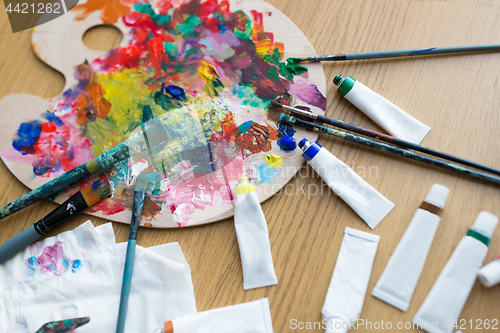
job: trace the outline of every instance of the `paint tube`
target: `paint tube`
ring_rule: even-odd
[[[361,111],[394,137],[414,143],[418,145],[432,128],[422,123],[383,97],[348,75],[345,79],[342,75],[338,75],[334,78],[333,83],[338,86],[338,91]]]
[[[437,229],[441,219],[440,214],[445,205],[449,192],[448,188],[439,184],[434,184],[419,208],[417,210],[406,231],[388,262],[380,278],[372,291],[372,295],[403,311],[407,311],[415,289],[421,274],[430,249]]]
[[[272,333],[273,331],[269,303],[267,298],[263,298],[259,300],[231,306],[205,311],[194,315],[183,317],[166,322],[163,329],[156,329],[153,333],[194,333],[198,332],[209,333]]]
[[[380,236],[372,234],[346,227],[344,236],[335,267],[322,310],[324,322],[326,321],[326,333],[342,333],[348,331],[352,323],[356,322],[360,316],[378,245]]]
[[[451,333],[457,322],[464,305],[471,291],[487,252],[490,240],[499,219],[493,214],[483,211],[479,215],[471,228],[463,238],[458,245],[439,276],[425,300],[412,321],[424,330],[431,333]]]
[[[350,206],[367,224],[373,230],[387,215],[394,207],[395,205],[372,187],[355,172],[318,143],[311,144],[306,138],[299,142],[299,146],[303,151],[302,155],[328,186]]]
[[[481,268],[478,278],[485,287],[489,288],[496,285],[500,283],[500,255],[498,258],[487,265]]]
[[[278,284],[274,269],[271,252],[267,223],[260,204],[254,185],[250,183],[248,177],[239,177],[238,184],[235,189],[236,195],[236,200],[234,216],[235,226],[241,257],[243,272],[243,286],[245,290]]]

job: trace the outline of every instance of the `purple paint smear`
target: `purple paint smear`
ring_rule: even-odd
[[[311,105],[315,106],[323,110],[327,109],[326,108],[326,100],[325,96],[321,93],[315,85],[311,85],[305,81],[297,79],[293,85],[292,84],[288,93]]]
[[[58,241],[52,246],[45,247],[41,255],[38,257],[33,256],[26,259],[25,264],[26,269],[19,280],[22,283],[27,283],[33,280],[36,272],[51,273],[57,276],[61,276],[69,270],[73,273],[78,273],[81,269],[83,264],[81,259],[71,260],[65,255],[62,242]]]

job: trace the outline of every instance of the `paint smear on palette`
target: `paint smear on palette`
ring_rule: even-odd
[[[34,280],[37,273],[43,274],[44,273],[52,273],[57,276],[60,276],[68,272],[77,273],[82,269],[83,263],[80,259],[71,260],[65,255],[62,242],[58,241],[54,245],[45,247],[41,255],[37,257],[35,256],[29,257],[25,262],[25,270],[18,280],[21,283],[28,283]]]
[[[265,154],[264,157],[266,158],[267,164],[270,168],[274,168],[283,164],[284,163],[284,159],[281,156],[272,154],[270,155]]]
[[[272,167],[271,167],[267,164],[259,164],[255,166],[257,168],[258,172],[259,180],[261,183],[268,184],[272,184],[277,176],[279,176],[280,172],[276,168]]]
[[[31,163],[34,177],[52,177],[67,171],[110,149],[129,137],[144,119],[144,111],[157,117],[167,115],[165,127],[177,149],[174,155],[162,158],[162,171],[156,163],[152,166],[160,175],[146,210],[153,221],[155,215],[163,209],[171,210],[179,226],[187,225],[194,212],[215,205],[232,205],[232,196],[227,182],[242,176],[244,160],[252,155],[269,152],[283,135],[294,136],[292,127],[278,127],[267,119],[265,111],[271,100],[288,91],[309,104],[325,109],[326,100],[315,85],[308,83],[306,69],[286,62],[283,57],[286,45],[275,40],[273,33],[264,30],[263,14],[254,10],[247,13],[240,10],[232,11],[228,1],[212,0],[161,0],[148,3],[141,0],[89,0],[75,8],[79,13],[78,20],[85,20],[90,13],[99,12],[104,22],[112,24],[119,21],[129,28],[126,45],[112,50],[102,57],[75,67],[76,84],[64,92],[52,109],[43,115],[44,121],[34,120],[21,124],[13,140],[12,149],[1,153],[11,160]],[[144,160],[139,162],[124,161],[106,174],[114,186],[113,196],[100,202],[91,208],[90,212],[100,211],[109,216],[130,208],[129,191],[137,174],[146,168]],[[280,172],[265,164],[257,167],[260,181],[265,184],[272,184]],[[207,147],[221,147],[214,155]],[[197,113],[197,121],[193,121],[193,110]]]

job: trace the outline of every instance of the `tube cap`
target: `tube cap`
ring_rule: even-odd
[[[249,182],[249,178],[245,176],[241,176],[243,177],[239,177],[238,180],[238,185],[244,184],[248,184]]]
[[[440,184],[435,183],[437,184],[433,184],[431,188],[424,201],[428,203],[438,207],[442,209],[444,208],[447,198],[450,192],[450,190],[446,187]]]
[[[481,282],[484,286],[488,288],[500,283],[500,260],[498,259],[493,261],[487,265],[481,268],[478,277]]]
[[[490,239],[492,236],[498,222],[498,217],[486,211],[482,211],[478,216],[475,221],[471,228],[473,230]]]
[[[322,147],[319,143],[315,142],[307,147],[303,148],[309,143],[307,139],[303,138],[299,143],[299,147],[304,151],[302,155],[307,161],[309,161],[313,158],[315,157]]]

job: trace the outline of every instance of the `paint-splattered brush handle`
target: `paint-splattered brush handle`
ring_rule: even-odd
[[[371,52],[348,54],[343,54],[320,56],[300,58],[291,58],[290,62],[298,63],[304,61],[311,61],[315,62],[324,61],[340,61],[359,60],[380,59],[385,58],[406,57],[430,55],[450,54],[457,53],[483,52],[490,51],[496,51],[500,50],[500,44],[493,44],[489,45],[482,45],[466,46],[450,47],[415,49],[401,50],[387,51]]]
[[[57,194],[71,185],[76,183],[86,178],[91,175],[99,172],[129,157],[129,148],[125,142],[92,160],[85,163],[59,176],[23,196],[0,208],[0,220],[18,211],[31,205],[44,198],[52,196]]]
[[[74,330],[79,327],[84,325],[91,321],[89,317],[83,317],[81,318],[69,319],[60,321],[50,322],[44,325],[38,330],[34,333],[67,333]]]
[[[122,285],[119,309],[119,314],[116,333],[123,333],[125,328],[125,323],[127,314],[130,291],[135,258],[135,252],[139,223],[142,213],[145,197],[145,193],[142,191],[134,191],[134,198],[128,245],[127,244],[127,249]]]
[[[484,165],[455,156],[429,148],[382,133],[355,125],[336,119],[312,113],[293,107],[283,105],[276,101],[272,101],[272,104],[277,107],[296,115],[300,115],[312,120],[316,120],[321,123],[326,124],[352,132],[393,144],[409,149],[415,150],[436,157],[441,158],[445,160],[454,162],[480,170],[495,174],[500,176],[500,170]]]
[[[411,149],[433,156],[464,165],[477,169],[495,174],[500,176],[500,170],[478,163],[459,157],[442,152],[429,148],[407,141],[382,133],[364,128],[348,123],[339,120],[318,115],[316,119],[320,122],[340,128],[369,137],[400,146],[404,148]]]
[[[500,177],[495,176],[456,164],[448,162],[435,158],[413,152],[413,151],[391,145],[386,143],[380,142],[361,136],[341,131],[324,126],[314,124],[288,115],[282,114],[279,121],[293,125],[297,125],[317,132],[321,132],[355,143],[395,155],[442,168],[451,171],[464,175],[470,176],[479,179],[498,185],[500,185]]]

